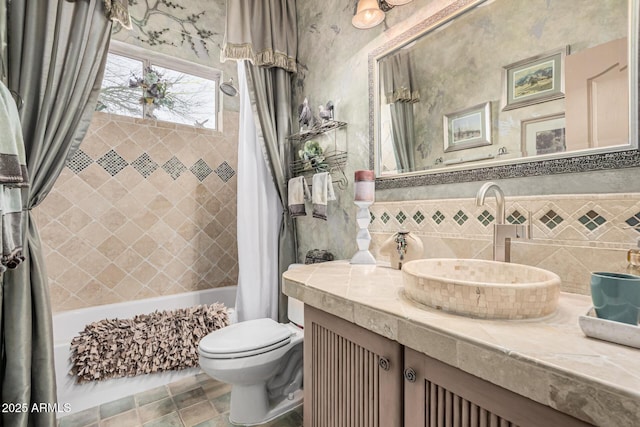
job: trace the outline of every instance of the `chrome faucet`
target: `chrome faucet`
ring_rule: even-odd
[[[496,201],[496,221],[494,225],[493,244],[493,259],[496,261],[510,262],[510,245],[512,239],[530,239],[532,228],[531,212],[529,214],[528,225],[505,224],[505,211],[504,194],[498,185],[492,182],[486,182],[479,190],[476,196],[476,206],[484,206],[486,194],[489,190],[493,190]]]

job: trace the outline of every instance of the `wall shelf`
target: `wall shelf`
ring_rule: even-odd
[[[348,181],[344,171],[347,162],[348,154],[347,150],[338,150],[334,134],[333,146],[330,151],[326,151],[320,155],[306,159],[298,159],[291,162],[289,166],[289,172],[290,178],[303,175],[307,181],[308,185],[311,185],[312,177],[313,173],[328,172],[332,175],[333,183],[337,185],[340,189],[346,188]],[[333,120],[330,120],[306,130],[292,135],[286,138],[294,143],[294,156],[298,157],[297,153],[304,145],[304,143],[315,137],[346,127],[347,123]]]
[[[303,143],[316,136],[321,135],[332,130],[342,129],[340,128],[346,127],[347,123],[333,120],[328,120],[309,129],[301,131],[295,134],[290,135],[287,139],[294,142]]]

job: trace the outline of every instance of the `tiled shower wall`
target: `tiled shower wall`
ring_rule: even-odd
[[[238,113],[225,110],[223,132],[101,113],[96,113],[80,149],[68,163],[48,197],[35,211],[47,263],[53,312],[90,306],[237,284],[236,205],[236,181]]]
[[[597,194],[523,197],[508,197],[506,201],[506,222],[514,224],[528,224],[530,211],[533,231],[530,241],[512,241],[511,256],[512,262],[537,266],[555,272],[562,278],[562,291],[584,294],[590,294],[590,271],[627,272],[626,251],[635,245],[636,240],[640,235],[640,216],[640,193],[628,194]],[[495,221],[495,198],[488,196],[484,206],[477,207],[474,199],[452,199],[391,202],[376,202],[371,208],[372,253],[380,260],[385,259],[377,253],[382,243],[399,230],[410,231],[423,239],[426,258],[468,258],[491,259],[493,225]]]

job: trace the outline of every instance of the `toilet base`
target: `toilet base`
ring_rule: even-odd
[[[246,386],[234,384],[231,391],[229,421],[235,425],[251,426],[266,423],[302,405],[303,401],[303,390],[299,389],[282,398],[278,401],[269,405],[266,391],[266,384],[250,385]],[[246,402],[248,401],[252,402],[249,410]]]

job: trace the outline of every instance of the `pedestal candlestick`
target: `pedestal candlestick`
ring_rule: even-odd
[[[355,171],[354,190],[354,202],[358,207],[358,211],[356,217],[356,221],[359,228],[356,239],[358,251],[351,259],[351,264],[376,264],[376,260],[369,251],[371,236],[368,230],[370,222],[370,217],[369,206],[374,203],[375,187],[375,176],[374,171],[365,170]]]
[[[358,211],[356,217],[356,222],[359,229],[357,233],[356,240],[358,250],[349,263],[354,264],[376,264],[376,261],[372,254],[368,250],[370,245],[371,237],[368,228],[370,221],[370,215],[369,206],[374,202],[370,201],[359,201],[357,200],[353,202],[358,206]]]

